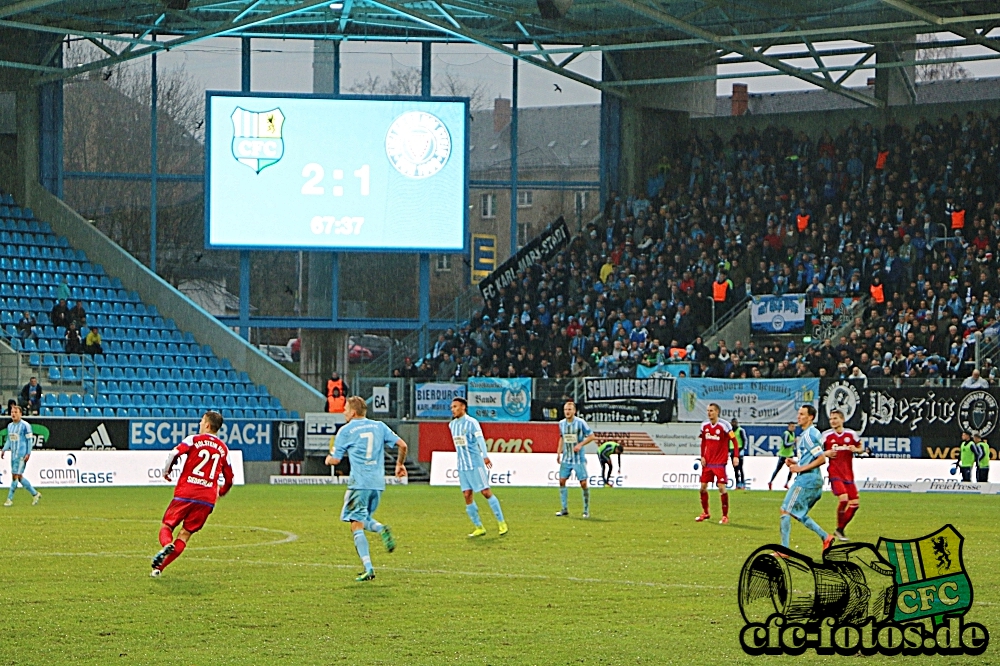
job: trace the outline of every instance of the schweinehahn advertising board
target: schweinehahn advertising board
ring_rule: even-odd
[[[57,451],[37,450],[32,452],[24,474],[31,483],[39,488],[54,487],[158,486],[173,486],[182,468],[182,460],[176,463],[170,479],[162,478],[162,470],[167,454],[163,451]],[[230,450],[229,459],[234,471],[234,485],[244,485],[243,455],[240,451]],[[10,467],[3,463],[0,467],[0,485],[10,485]]]
[[[949,489],[958,478],[950,474],[952,461],[918,459],[854,459],[855,478],[859,491],[886,491],[923,492]],[[616,487],[637,488],[698,489],[700,482],[701,467],[696,456],[678,455],[629,455],[622,458],[622,468],[617,470],[610,483]],[[554,455],[490,453],[492,468],[489,472],[491,485],[530,486],[542,487],[558,485],[559,466]],[[778,458],[755,456],[746,458],[744,468],[748,490],[765,490]],[[455,452],[435,451],[432,458],[431,485],[458,485]],[[597,456],[587,454],[589,484],[603,486]],[[999,484],[979,484],[974,492],[991,493]],[[729,481],[732,488],[733,478],[730,467]]]

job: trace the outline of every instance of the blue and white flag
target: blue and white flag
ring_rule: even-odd
[[[529,421],[531,412],[531,396],[532,386],[530,378],[517,378],[507,379],[478,377],[468,379],[468,391],[469,415],[481,421]]]
[[[806,310],[804,294],[790,294],[782,296],[753,296],[751,307],[751,325],[753,330],[775,333],[785,333],[804,330]]]
[[[737,419],[741,425],[773,424],[785,424],[796,421],[798,409],[805,403],[818,406],[819,378],[801,379],[735,380],[678,378],[677,383],[678,407],[678,420],[684,422],[699,422],[705,420],[708,406],[714,402],[720,406],[721,418],[728,420]]]

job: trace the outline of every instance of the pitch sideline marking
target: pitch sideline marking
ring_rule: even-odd
[[[471,577],[487,577],[507,579],[524,579],[546,581],[567,581],[600,584],[613,584],[655,588],[680,589],[732,590],[732,586],[720,586],[680,583],[664,583],[641,581],[589,578],[570,576],[561,577],[542,574],[524,574],[501,572],[484,572],[456,571],[399,567],[379,567],[380,570],[414,574]],[[267,566],[324,568],[335,569],[355,569],[357,565],[327,563],[249,560],[240,558],[190,557],[190,561]],[[109,558],[148,559],[148,555],[119,552],[22,552],[21,555],[33,557],[86,557]]]

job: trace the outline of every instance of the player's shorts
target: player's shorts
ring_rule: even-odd
[[[215,507],[204,503],[196,502],[174,498],[170,503],[161,521],[172,529],[183,523],[183,529],[191,533],[200,531]]]
[[[830,480],[832,493],[837,496],[847,495],[849,500],[853,500],[858,499],[858,493],[856,485],[854,481],[837,478],[831,478]]]
[[[359,521],[364,522],[372,517],[379,504],[382,490],[348,489],[345,494],[344,503],[341,514],[341,520],[345,522]]]
[[[812,475],[797,475],[788,491],[781,507],[782,511],[788,513],[800,521],[804,519],[810,510],[822,496],[822,477],[817,474]]]
[[[571,473],[575,473],[576,479],[581,482],[589,479],[585,462],[573,463],[563,462],[560,464],[559,479],[570,479]]]
[[[728,483],[726,468],[724,464],[720,465],[704,465],[699,482],[709,484],[715,481],[724,485]]]
[[[463,491],[481,492],[489,488],[489,477],[487,469],[483,466],[477,466],[471,470],[458,470],[460,486]]]
[[[19,458],[11,458],[11,475],[21,475],[23,474],[27,464],[23,457]]]

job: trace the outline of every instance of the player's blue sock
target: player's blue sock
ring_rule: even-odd
[[[781,543],[785,548],[789,547],[790,543],[791,516],[786,514],[787,515],[781,515],[780,525],[781,539]]]
[[[802,520],[802,524],[809,529],[815,532],[821,539],[825,540],[828,535],[811,517],[807,516]]]
[[[37,494],[37,491],[33,487],[31,483],[26,479],[22,477],[20,481],[21,486],[23,487],[33,496]]]
[[[499,500],[495,495],[488,498],[488,503],[498,522],[504,522],[503,514]]]
[[[18,481],[17,479],[13,479],[11,483],[8,495],[8,501],[12,501],[16,490]]]
[[[568,506],[568,488],[565,486],[560,486],[560,495],[562,506],[563,511],[566,511]]]
[[[369,518],[364,523],[364,529],[371,532],[378,533],[382,532],[384,526],[373,519]]]
[[[582,488],[583,502],[583,513],[589,513],[589,505],[590,493],[589,488]]]
[[[369,544],[363,530],[358,530],[353,532],[353,536],[356,549],[367,572],[373,571],[373,569],[369,552]]]
[[[482,527],[482,523],[480,517],[478,508],[475,502],[466,505],[466,511],[470,519],[476,528]]]

